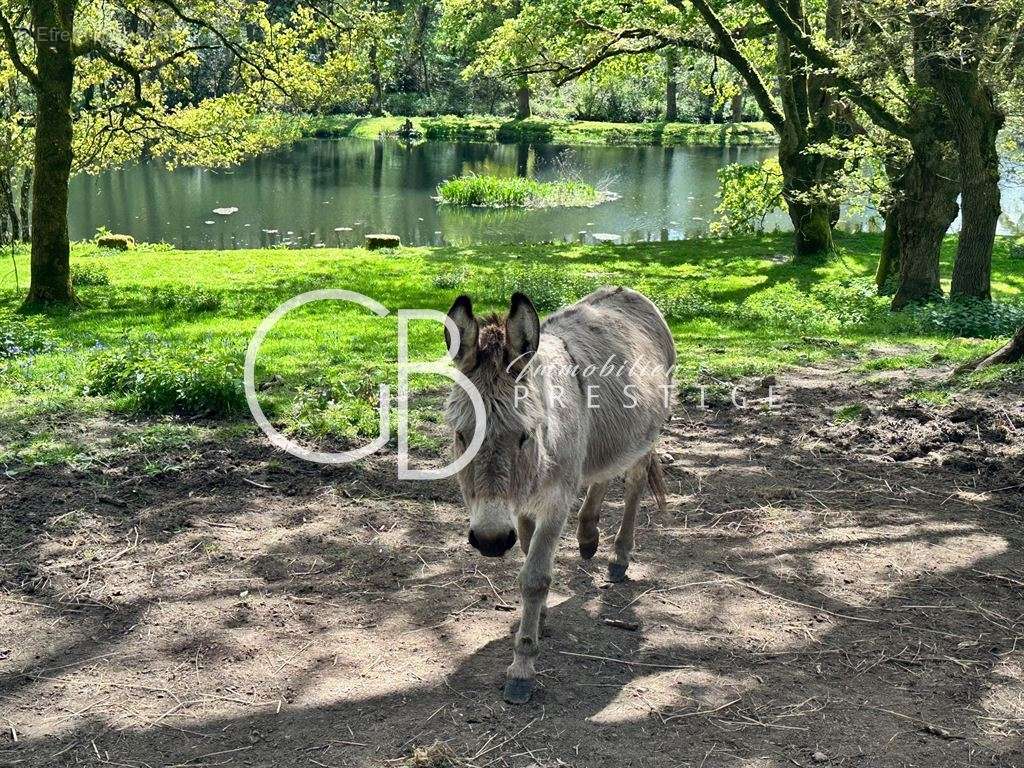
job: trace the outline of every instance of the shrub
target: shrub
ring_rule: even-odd
[[[484,175],[469,175],[446,180],[438,186],[437,191],[440,202],[451,205],[504,208],[509,207],[537,208],[542,207],[589,207],[608,199],[609,195],[582,181],[567,179],[551,182],[543,182],[521,177],[499,177]]]
[[[42,317],[17,315],[6,310],[0,310],[0,358],[12,358],[27,354],[49,351],[57,346],[55,338]]]
[[[74,286],[102,286],[109,285],[110,281],[109,276],[104,268],[98,265],[90,264],[76,264],[71,266],[71,281]]]
[[[781,207],[783,182],[781,170],[776,159],[769,158],[758,164],[731,164],[719,169],[718,176],[720,184],[719,203],[714,212],[720,217],[710,225],[713,234],[728,236],[763,232],[765,220],[771,212]]]
[[[176,286],[153,287],[150,292],[150,305],[163,310],[179,311],[187,314],[214,311],[220,308],[222,301],[222,296],[218,293],[205,289]]]
[[[88,364],[86,394],[120,396],[129,410],[150,414],[177,413],[185,415],[220,416],[236,412],[246,407],[242,384],[242,367],[239,358],[227,350],[204,346],[185,348],[172,347],[153,336],[113,348],[102,350]]]
[[[991,338],[1011,335],[1024,324],[1024,305],[1020,301],[1012,302],[994,301],[990,302],[967,298],[953,300],[920,306],[914,310],[915,316],[924,331],[945,333],[954,336],[985,338]]]

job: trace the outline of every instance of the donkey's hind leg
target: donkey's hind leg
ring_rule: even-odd
[[[598,482],[589,486],[586,496],[579,512],[577,535],[581,557],[585,560],[592,558],[598,547],[600,535],[598,525],[601,509],[608,487],[608,482]]]
[[[521,548],[524,554],[528,554],[530,545],[535,531],[535,523],[533,519],[524,515],[520,515],[517,519],[518,536]]]
[[[618,583],[626,580],[626,571],[629,565],[630,555],[633,549],[636,515],[643,495],[648,486],[651,461],[658,461],[652,454],[648,454],[626,471],[624,486],[624,509],[622,521],[614,543],[614,555],[608,566],[608,581]]]

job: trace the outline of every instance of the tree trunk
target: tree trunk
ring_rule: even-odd
[[[839,166],[837,160],[809,151],[810,146],[827,142],[834,137],[836,125],[833,116],[833,97],[825,76],[813,71],[792,44],[780,32],[776,39],[776,55],[778,87],[786,123],[781,131],[778,155],[783,177],[783,195],[794,230],[794,250],[796,258],[830,253],[835,250],[833,238],[833,214],[837,205],[821,191]],[[801,0],[789,0],[789,12],[805,27]]]
[[[25,306],[60,303],[74,303],[75,299],[70,279],[70,248],[67,223],[69,182],[72,162],[72,131],[71,96],[74,77],[74,57],[71,49],[75,0],[39,0],[32,4],[32,26],[36,33],[37,59],[37,80],[34,84],[37,105],[34,150],[34,180],[32,192],[32,217],[31,280]]]
[[[665,59],[666,83],[665,122],[676,122],[678,118],[677,93],[678,89],[677,78],[677,73],[679,61],[679,55],[677,49],[673,47],[666,48]]]
[[[936,140],[913,146],[913,155],[894,185],[897,197],[892,208],[900,242],[900,282],[891,306],[893,310],[899,310],[911,303],[933,300],[942,296],[939,274],[939,258],[943,238],[958,212],[957,198],[959,188],[944,146]]]
[[[996,364],[1007,364],[1017,362],[1024,358],[1024,327],[1021,327],[1008,343],[992,354],[982,360],[975,365],[968,366],[969,369],[980,370]]]
[[[516,98],[517,96],[516,119],[521,120],[528,119],[531,115],[531,106],[530,101],[531,95],[529,83],[527,75],[521,75],[517,77]]]
[[[742,91],[739,91],[731,97],[730,108],[730,121],[733,123],[739,123],[743,122],[743,115],[744,95]]]
[[[891,295],[895,293],[899,278],[900,270],[900,241],[898,220],[894,210],[888,210],[885,214],[885,226],[880,256],[875,276],[875,280],[879,295]]]
[[[0,220],[3,220],[4,231],[10,231],[11,241],[15,242],[21,240],[21,231],[19,217],[15,202],[12,186],[12,175],[9,170],[0,171]]]
[[[27,243],[31,241],[30,215],[31,205],[32,183],[33,173],[31,168],[25,168],[23,175],[20,193],[21,241]]]
[[[516,119],[521,120],[527,119],[531,116],[530,93],[530,88],[528,75],[524,74],[518,74],[515,81],[516,91],[516,110],[515,115]],[[516,18],[522,13],[522,0],[513,0],[512,9],[512,18]],[[526,62],[520,61],[516,62],[521,66]]]
[[[373,102],[371,107],[371,111],[374,116],[381,116],[383,113],[383,80],[378,59],[378,49],[376,43],[372,43],[369,49],[369,57],[371,81],[373,89]]]
[[[986,300],[991,298],[991,261],[1000,208],[999,161],[996,143],[997,135],[1005,120],[1004,112],[996,104],[992,90],[978,82],[977,73],[956,72],[938,90],[946,107],[956,141],[961,189],[961,205],[962,221],[951,285],[951,298],[968,297]]]
[[[996,17],[993,3],[954,3],[944,10],[940,4],[933,9],[922,0],[917,0],[910,16],[916,45],[915,72],[919,81],[934,90],[939,97],[949,137],[955,144],[957,170],[959,174],[963,218],[951,283],[951,297],[969,297],[986,300],[991,298],[990,281],[992,250],[1000,210],[999,161],[996,146],[997,135],[1005,120],[1005,115],[995,100],[995,94],[982,75],[985,41],[993,32],[992,26]]]
[[[792,123],[787,120],[787,127],[780,139],[779,151],[779,161],[783,176],[783,195],[794,231],[794,252],[796,258],[829,253],[835,249],[832,233],[831,206],[826,202],[817,200],[814,188],[821,180],[819,173],[820,167],[815,156],[806,152],[804,144],[789,127]]]

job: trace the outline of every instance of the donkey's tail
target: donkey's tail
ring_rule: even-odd
[[[648,482],[660,512],[664,513],[667,508],[667,491],[660,459],[656,451],[652,450],[649,456],[647,475]]]

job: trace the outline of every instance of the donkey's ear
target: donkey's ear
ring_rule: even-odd
[[[539,317],[530,299],[524,294],[516,292],[512,295],[509,312],[506,321],[506,338],[510,365],[517,368],[524,366],[538,350],[540,331],[540,324]]]
[[[465,295],[460,295],[454,302],[447,314],[452,320],[459,331],[460,339],[459,347],[454,353],[453,360],[461,369],[472,369],[475,363],[478,339],[479,324],[473,314],[471,299]],[[451,340],[447,325],[444,332],[446,349],[451,350]]]

